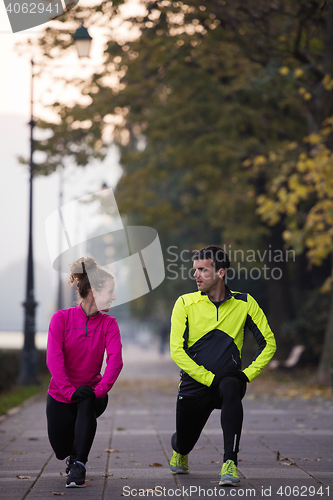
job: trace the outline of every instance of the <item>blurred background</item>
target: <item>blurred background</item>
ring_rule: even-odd
[[[155,1],[142,0],[91,2],[82,0],[73,9],[45,24],[13,35],[4,8],[1,4],[0,53],[2,73],[0,99],[1,236],[0,349],[22,348],[25,338],[35,336],[22,303],[27,302],[29,221],[29,177],[33,163],[33,213],[30,279],[34,275],[35,325],[37,350],[44,350],[50,316],[59,308],[70,307],[75,300],[64,268],[61,276],[53,269],[46,243],[45,221],[59,206],[106,188],[113,188],[123,224],[152,227],[158,232],[165,262],[165,279],[159,287],[133,301],[117,307],[116,301],[110,312],[119,320],[124,345],[137,345],[143,350],[153,347],[161,355],[167,355],[171,309],[178,295],[196,290],[191,271],[191,256],[194,250],[210,244],[222,245],[229,254],[231,262],[227,283],[230,289],[252,293],[265,312],[279,344],[275,359],[277,368],[308,366],[319,383],[330,384],[333,359],[332,255],[333,245],[333,2],[329,0]],[[244,361],[250,360],[257,348],[250,334],[245,336]],[[84,56],[76,51],[75,40],[91,43]],[[77,225],[85,230],[87,242],[95,236],[79,215]],[[106,212],[102,201],[98,210],[101,225]],[[109,262],[110,253],[105,252],[103,266]]]

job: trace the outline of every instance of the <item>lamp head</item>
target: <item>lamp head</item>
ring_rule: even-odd
[[[89,34],[87,28],[84,27],[83,22],[81,26],[81,27],[77,29],[73,36],[73,40],[77,49],[78,54],[79,58],[85,57],[89,57],[90,50],[92,38]]]

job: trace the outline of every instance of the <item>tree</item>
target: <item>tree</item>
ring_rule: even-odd
[[[57,145],[66,137],[67,149],[79,165],[84,165],[90,157],[104,154],[112,130],[113,138],[119,146],[124,174],[117,188],[117,198],[121,210],[131,216],[132,220],[156,227],[169,243],[175,236],[185,241],[189,234],[193,247],[207,243],[207,233],[221,242],[246,249],[269,246],[282,250],[284,222],[270,226],[255,213],[256,198],[265,194],[279,171],[280,166],[273,162],[266,168],[270,151],[278,151],[287,143],[299,143],[308,133],[308,122],[314,122],[318,112],[309,104],[321,95],[323,44],[327,15],[322,2],[312,0],[267,2],[254,0],[226,2],[221,0],[176,2],[164,0],[144,2],[145,12],[129,22],[139,35],[130,40],[117,42],[109,32],[104,67],[88,81],[79,83],[90,104],[71,106],[59,103],[54,106],[61,117],[61,124],[39,123],[51,132],[52,139],[39,144],[48,156],[48,163],[57,164]],[[279,335],[279,324],[292,318],[290,290],[287,281],[289,269],[285,266],[282,280],[268,282],[270,298],[281,297],[271,310],[277,313],[274,328]],[[48,30],[39,43],[43,51],[49,58],[56,39],[59,50],[68,51],[69,39],[63,28],[74,19],[75,13],[70,12],[60,19],[64,27]],[[114,11],[107,2],[97,7],[79,13],[89,27],[90,20],[105,26],[111,25],[115,15],[119,16],[118,2]],[[254,158],[255,169],[243,168],[248,158]],[[110,74],[118,79],[110,86]]]
[[[276,224],[283,216],[285,229],[283,236],[287,244],[300,252],[306,248],[309,263],[316,266],[321,265],[324,260],[331,256],[333,249],[333,152],[328,146],[328,139],[333,132],[333,118],[329,118],[324,121],[324,126],[318,134],[312,134],[305,139],[305,143],[311,146],[308,153],[301,152],[296,160],[294,157],[288,158],[291,149],[295,149],[295,145],[275,156],[274,161],[280,162],[281,174],[274,179],[267,194],[258,198],[258,213],[270,224]],[[333,319],[332,315],[333,307],[332,302],[318,373],[318,379],[322,382],[329,382],[329,371],[333,356]],[[333,271],[322,286],[322,293],[331,290],[333,279]]]

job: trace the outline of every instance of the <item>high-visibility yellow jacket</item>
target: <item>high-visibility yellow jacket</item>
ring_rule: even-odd
[[[178,298],[174,306],[171,319],[170,350],[172,359],[181,369],[181,381],[179,387],[179,394],[185,396],[196,396],[206,393],[213,381],[214,375],[224,370],[237,368],[241,370],[241,355],[243,344],[245,327],[249,328],[253,334],[258,345],[258,349],[252,361],[243,371],[250,382],[261,373],[276,351],[276,342],[265,315],[251,294],[230,291],[226,286],[225,300],[218,307],[210,300],[205,292],[196,292],[183,295]]]

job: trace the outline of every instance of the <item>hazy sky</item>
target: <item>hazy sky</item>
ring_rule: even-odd
[[[0,66],[1,70],[0,87],[0,228],[1,247],[0,273],[12,265],[27,258],[28,234],[28,207],[29,181],[28,168],[20,164],[17,159],[18,155],[29,157],[30,85],[31,79],[29,54],[20,58],[14,49],[14,45],[40,33],[43,26],[19,33],[12,34],[3,2],[0,0]],[[45,269],[45,279],[49,280],[51,294],[55,295],[57,279],[56,272],[52,268],[47,248],[44,227],[47,216],[58,207],[59,175],[55,173],[48,177],[36,178],[34,182],[34,260]],[[69,169],[65,174],[64,202],[68,202],[83,195],[100,190],[102,182],[106,182],[110,187],[114,186],[121,172],[116,148],[112,148],[107,158],[103,163],[95,162],[84,169]],[[92,59],[79,60],[74,50],[69,64],[78,71],[97,63],[102,54],[102,41],[92,28],[91,33],[93,37]],[[38,103],[47,85],[47,75],[36,80],[35,91],[36,109],[35,117],[44,111]],[[25,287],[25,275],[18,284],[20,301]],[[37,301],[43,300],[37,292]]]
[[[14,48],[15,44],[40,33],[43,26],[12,35],[4,4],[0,1],[0,65],[2,78],[0,80],[0,164],[1,173],[0,220],[0,233],[3,244],[1,249],[0,270],[10,263],[26,256],[28,215],[28,168],[19,164],[17,155],[29,156],[30,85],[31,77],[29,55],[20,58]],[[117,150],[113,148],[104,163],[95,162],[87,167],[65,172],[64,202],[69,200],[100,189],[102,182],[107,182],[110,187],[114,186],[120,174]],[[35,257],[45,264],[49,264],[44,234],[44,220],[58,206],[59,180],[58,172],[45,178],[37,178],[34,183],[34,226],[35,232],[34,249]],[[72,62],[65,61],[65,65],[72,64],[78,70],[93,66],[102,55],[102,46],[99,37],[91,29],[93,38],[92,59],[79,60],[73,50]],[[46,75],[42,78],[35,78],[34,93],[35,103],[35,117],[45,111],[38,102],[42,99],[43,85],[47,89],[48,80]]]

